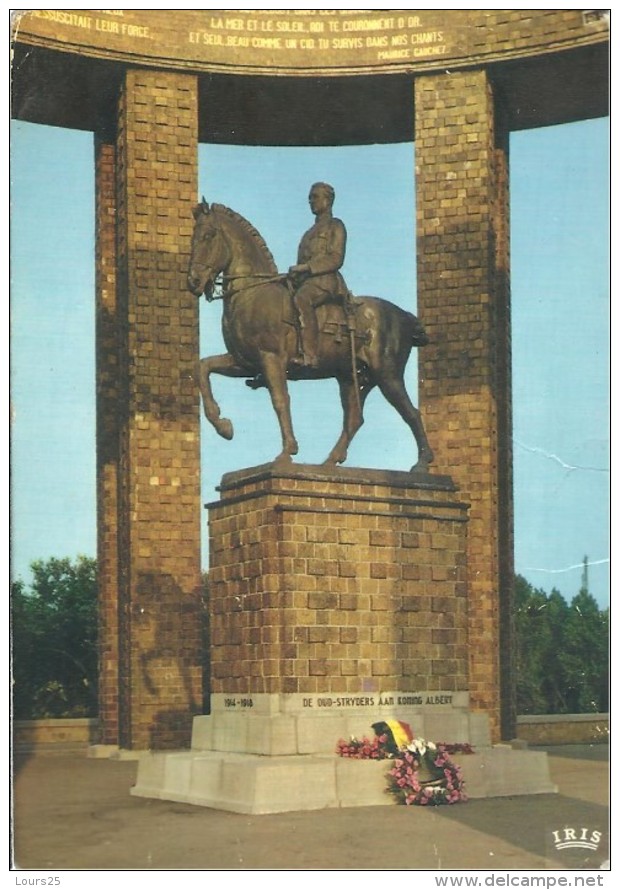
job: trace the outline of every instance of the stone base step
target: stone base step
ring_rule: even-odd
[[[366,761],[342,758],[335,755],[266,756],[204,751],[146,753],[139,761],[137,784],[131,791],[134,796],[175,801],[239,813],[254,815],[339,807],[394,805],[394,799],[386,790],[389,761]],[[483,749],[476,754],[454,757],[462,769],[467,795],[472,798],[494,797],[558,792],[557,786],[550,782],[546,752],[514,750],[509,746],[500,745]]]
[[[454,755],[451,759],[460,766],[465,782],[465,792],[471,799],[538,794],[558,792],[558,786],[551,782],[547,752],[513,748],[511,745],[499,744],[488,748],[484,748],[471,755]]]
[[[374,736],[371,722],[393,716],[389,707],[383,714],[378,708],[370,716],[366,710],[350,709],[342,713],[315,713],[311,714],[278,712],[269,714],[242,712],[216,712],[208,716],[198,716],[193,719],[192,751],[211,751],[263,755],[267,756],[333,754],[338,740]],[[398,712],[398,719],[409,723],[416,736],[437,741],[469,743],[476,748],[489,747],[491,742],[487,715],[460,708],[439,710],[430,713],[401,707]]]

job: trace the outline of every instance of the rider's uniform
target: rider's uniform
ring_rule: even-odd
[[[346,244],[346,230],[341,220],[326,215],[319,219],[303,236],[298,249],[298,265],[305,264],[309,269],[309,273],[303,273],[295,279],[296,288],[294,301],[300,317],[304,359],[309,366],[316,366],[319,334],[316,308],[333,299],[343,300],[348,292],[343,278],[339,270],[344,261]]]
[[[347,289],[343,278],[339,271],[344,262],[347,236],[345,227],[341,220],[333,217],[324,217],[313,225],[302,237],[298,251],[298,264],[306,264],[310,270],[310,276],[299,275],[302,283],[296,292],[296,300],[315,307],[321,305],[329,296],[342,297],[347,294]]]

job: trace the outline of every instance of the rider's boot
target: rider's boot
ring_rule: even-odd
[[[313,306],[304,306],[298,305],[300,323],[301,343],[302,355],[295,358],[294,363],[310,369],[314,369],[318,367],[318,359],[317,354],[318,348],[318,323],[316,317],[316,311]]]
[[[305,363],[308,368],[315,368],[318,366],[318,359],[317,355],[318,349],[318,340],[319,334],[316,310],[313,306],[307,313],[307,319],[304,319],[305,323],[302,330],[302,335]]]

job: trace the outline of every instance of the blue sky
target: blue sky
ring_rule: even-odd
[[[605,119],[512,134],[511,141],[511,231],[516,569],[546,591],[555,585],[568,600],[580,589],[582,557],[588,555],[590,589],[602,606],[609,602],[609,121]],[[11,321],[13,438],[12,443],[12,573],[27,580],[32,559],[96,554],[94,316],[94,152],[92,134],[16,122],[12,136]],[[414,144],[311,149],[200,146],[200,192],[239,211],[262,232],[281,270],[294,262],[299,238],[312,221],[306,202],[311,182],[326,179],[336,188],[335,213],[346,222],[349,237],[344,274],[354,293],[379,295],[410,308],[415,305]],[[214,387],[223,412],[235,422],[237,436],[227,444],[204,422],[202,429],[202,500],[212,500],[222,472],[271,460],[279,450],[279,434],[265,391],[250,392],[241,382],[215,378]],[[349,465],[407,469],[416,457],[407,428],[377,392],[371,395],[366,412],[367,421],[350,449]],[[341,419],[336,384],[329,381],[292,386],[294,423],[305,463],[324,460],[339,434]],[[201,305],[201,355],[221,351],[220,305]],[[416,393],[415,351],[408,372],[408,385]],[[203,561],[207,560],[205,515]]]

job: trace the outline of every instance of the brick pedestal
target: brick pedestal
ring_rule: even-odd
[[[211,554],[210,585],[212,693],[240,697],[256,693],[313,694],[378,694],[382,691],[467,691],[467,631],[465,561],[467,506],[459,499],[450,478],[418,477],[405,473],[344,469],[329,473],[300,466],[284,471],[270,465],[224,476],[220,501],[209,505]]]

